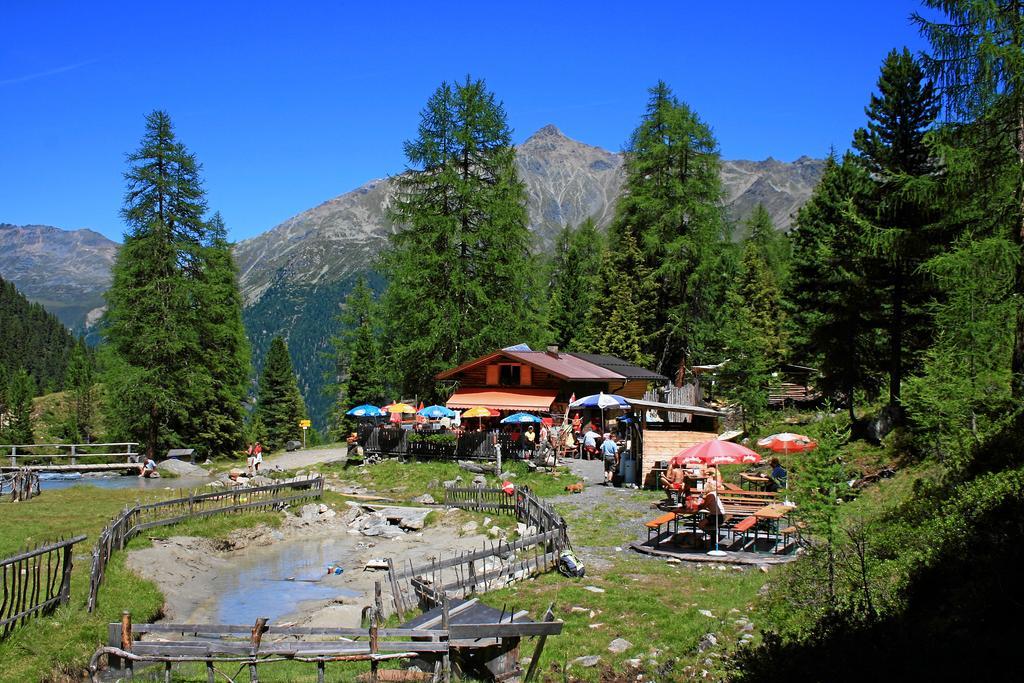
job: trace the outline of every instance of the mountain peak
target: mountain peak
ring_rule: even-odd
[[[547,124],[534,133],[530,138],[549,137],[554,137],[565,138],[566,136],[553,124]]]

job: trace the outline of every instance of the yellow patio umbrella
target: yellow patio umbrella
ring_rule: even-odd
[[[416,408],[408,404],[399,402],[395,402],[382,407],[381,410],[390,413],[412,414],[416,412]]]
[[[462,413],[462,417],[472,418],[477,417],[490,417],[492,414],[489,408],[477,406],[469,409]]]

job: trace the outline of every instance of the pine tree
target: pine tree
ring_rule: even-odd
[[[949,120],[966,121],[983,129],[985,140],[978,147],[990,171],[1000,169],[1010,177],[1014,201],[1006,217],[1005,229],[1018,248],[1024,254],[1024,49],[1024,6],[1017,0],[922,0],[925,6],[946,15],[947,21],[932,21],[918,14],[913,18],[931,44],[933,54],[923,56],[924,67],[936,80]],[[1019,258],[1014,293],[1017,304],[1015,315],[1015,339],[1011,363],[1013,396],[1019,400],[1024,398],[1024,258]],[[1002,203],[1001,197],[994,195],[992,209]]]
[[[301,429],[298,422],[305,417],[305,407],[298,386],[286,343],[281,337],[275,337],[270,345],[259,384],[256,411],[254,419],[258,419],[266,434],[264,446],[270,451],[282,448],[288,440],[301,439]]]
[[[790,339],[795,348],[796,356],[806,363],[821,365],[823,391],[842,393],[853,420],[856,392],[863,390],[873,395],[879,384],[877,368],[881,352],[876,332],[877,297],[873,296],[873,284],[864,272],[863,258],[870,250],[861,224],[854,217],[859,214],[854,202],[865,196],[867,179],[862,169],[847,156],[841,163],[830,154],[822,176],[810,199],[798,212],[794,228],[790,234],[793,245],[793,263],[788,295],[792,311]]]
[[[771,378],[772,354],[776,341],[760,326],[762,322],[737,287],[730,291],[726,303],[727,315],[722,333],[725,362],[719,374],[723,394],[739,406],[744,431],[755,428],[761,421],[767,410]]]
[[[766,265],[771,271],[773,279],[777,286],[781,288],[785,287],[788,278],[791,255],[791,245],[785,234],[775,229],[771,216],[763,204],[758,204],[748,219],[744,222],[745,236],[744,241],[757,247]]]
[[[399,228],[381,259],[381,270],[389,282],[382,299],[383,322],[388,342],[388,362],[397,388],[406,395],[435,396],[435,373],[496,348],[542,335],[536,293],[530,290],[531,270],[537,266],[530,256],[524,190],[515,168],[515,153],[503,108],[481,80],[467,79],[456,85],[442,83],[423,109],[417,138],[404,144],[410,167],[398,180],[392,218]]]
[[[632,232],[622,231],[605,251],[599,276],[600,295],[594,299],[585,328],[586,332],[583,338],[594,352],[614,356],[643,367],[649,367],[653,359],[644,351],[650,343],[644,331],[650,329],[652,316],[644,292],[652,292],[655,286],[653,275],[644,263],[644,256]]]
[[[781,304],[782,295],[768,257],[765,253],[763,243],[749,239],[744,246],[736,292],[749,315],[750,322],[758,334],[766,340],[763,349],[767,361],[774,365],[779,364],[786,354],[785,319]]]
[[[550,298],[548,310],[549,323],[555,343],[567,350],[586,351],[591,350],[582,342],[588,325],[588,317],[596,302],[599,288],[598,273],[601,267],[604,239],[592,220],[588,218],[577,227],[565,226],[556,238],[548,283]]]
[[[94,358],[83,341],[79,341],[71,354],[64,383],[68,393],[68,410],[66,436],[74,443],[89,443],[95,435],[95,419],[96,387]]]
[[[889,405],[892,414],[900,415],[900,389],[907,369],[916,367],[916,360],[931,337],[930,322],[924,307],[933,294],[927,279],[921,275],[921,266],[932,255],[941,251],[943,241],[937,231],[928,229],[934,220],[933,179],[936,166],[925,138],[939,111],[939,101],[923,71],[908,50],[892,50],[884,61],[878,83],[879,94],[873,94],[867,108],[868,126],[854,132],[855,160],[865,167],[871,180],[862,204],[868,212],[870,256],[865,254],[864,263],[877,289],[888,300],[879,321],[888,333]]]
[[[201,275],[197,282],[197,299],[202,307],[202,314],[199,319],[203,374],[198,409],[193,412],[196,420],[193,430],[206,455],[227,454],[243,445],[244,406],[251,369],[250,350],[242,320],[242,299],[238,284],[238,272],[233,260],[222,217],[218,211],[208,223],[208,242],[200,251]]]
[[[22,368],[12,374],[6,390],[8,417],[4,437],[6,443],[18,445],[34,443],[31,415],[32,409],[32,399],[36,392],[36,386],[26,369]]]
[[[645,304],[655,312],[651,327],[642,332],[650,341],[645,351],[654,356],[658,371],[675,373],[683,364],[706,354],[715,333],[714,312],[724,298],[724,285],[720,276],[720,248],[725,229],[722,212],[719,152],[711,129],[686,105],[678,101],[664,82],[659,81],[652,89],[644,117],[633,134],[626,150],[626,183],[610,231],[612,235],[628,230],[637,235],[648,266],[656,275],[656,296]]]
[[[353,422],[345,418],[345,412],[352,407],[364,404],[381,405],[386,393],[383,378],[383,362],[379,338],[380,333],[372,291],[364,278],[359,278],[345,302],[342,312],[338,317],[341,332],[331,340],[336,369],[337,382],[334,386],[337,398],[333,412],[332,431],[335,438],[341,438],[350,430]]]

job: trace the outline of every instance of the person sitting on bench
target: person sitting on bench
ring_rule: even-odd
[[[766,487],[766,491],[775,492],[787,488],[787,483],[788,473],[781,465],[780,461],[776,456],[770,459],[770,465],[772,469],[769,475],[769,481]]]
[[[661,475],[659,479],[662,486],[668,493],[670,499],[675,495],[681,495],[684,484],[686,471],[684,466],[670,462],[666,471]]]
[[[711,513],[700,525],[702,529],[707,530],[714,527],[716,523],[720,525],[725,515],[725,509],[720,497],[724,487],[721,473],[716,467],[709,467],[706,472],[707,479],[704,485],[702,508]]]

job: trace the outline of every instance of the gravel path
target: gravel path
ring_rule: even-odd
[[[309,467],[315,464],[342,461],[347,457],[347,446],[320,448],[281,453],[264,458],[264,469],[276,466],[287,470],[291,470]]]

